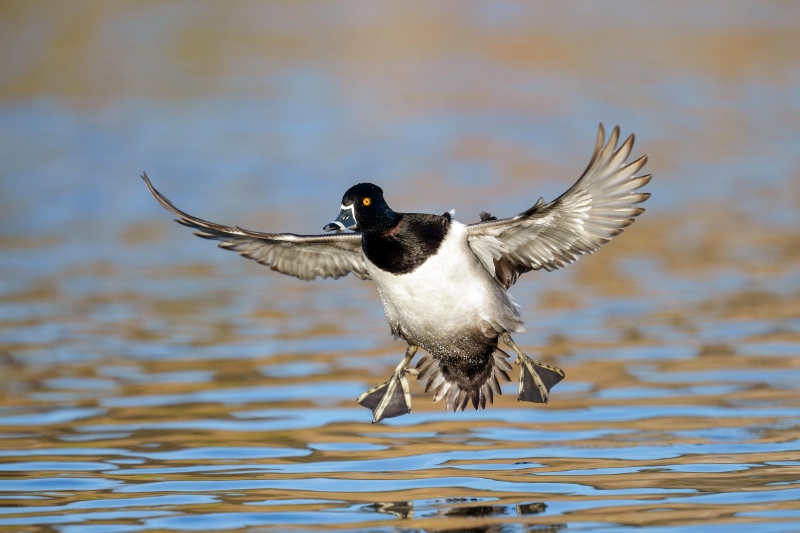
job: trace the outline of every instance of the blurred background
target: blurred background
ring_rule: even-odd
[[[119,531],[302,527],[306,529],[554,531],[564,527],[598,531],[628,526],[781,529],[800,523],[800,229],[800,3],[776,1],[610,2],[124,1],[1,1],[0,6],[0,496],[0,527]],[[205,219],[262,231],[316,233],[337,214],[343,191],[362,180],[377,183],[395,210],[440,213],[455,207],[457,220],[472,223],[483,209],[504,218],[559,195],[579,177],[591,156],[598,123],[638,135],[632,156],[650,155],[647,212],[610,245],[560,272],[526,274],[512,290],[530,330],[516,339],[523,349],[566,370],[547,407],[516,403],[516,383],[504,387],[505,396],[484,412],[448,413],[412,382],[414,412],[375,427],[354,398],[386,379],[403,354],[401,343],[392,343],[374,285],[353,278],[307,282],[285,277],[194,237],[155,202],[138,176],[143,172],[180,208]]]

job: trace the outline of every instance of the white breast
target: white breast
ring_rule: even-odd
[[[511,332],[522,330],[523,326],[516,307],[510,300],[507,293],[491,276],[468,246],[466,226],[452,220],[449,232],[436,254],[411,273],[398,275],[385,272],[367,260],[367,266],[371,277],[376,283],[382,299],[387,319],[394,332],[403,334],[408,342],[422,346],[478,330],[488,337],[493,337],[504,330]]]

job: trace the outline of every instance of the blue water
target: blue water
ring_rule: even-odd
[[[800,351],[800,92],[798,9],[793,4],[742,2],[643,4],[633,2],[546,4],[510,1],[376,4],[354,2],[229,4],[9,4],[1,6],[0,65],[0,530],[78,532],[261,530],[344,531],[616,531],[644,527],[649,531],[796,531],[800,526],[800,404],[797,356]],[[517,403],[515,382],[486,411],[447,412],[412,381],[412,414],[372,425],[370,413],[354,402],[362,391],[387,379],[405,349],[391,339],[374,286],[354,278],[306,282],[286,278],[192,236],[155,203],[138,177],[144,171],[177,206],[206,219],[259,230],[316,233],[337,214],[342,193],[360,180],[378,182],[395,210],[440,213],[455,207],[457,220],[473,222],[482,210],[506,217],[561,194],[588,163],[598,122],[638,135],[634,155],[650,154],[647,213],[604,249],[559,272],[526,274],[511,290],[530,329],[516,338],[522,349],[566,369],[547,406]]]

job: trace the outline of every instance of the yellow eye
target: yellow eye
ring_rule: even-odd
[[[371,204],[371,200],[368,196],[367,198],[364,198],[362,203],[363,203],[364,206],[368,206]]]

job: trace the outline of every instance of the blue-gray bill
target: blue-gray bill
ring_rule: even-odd
[[[357,222],[355,218],[353,206],[351,205],[346,207],[342,206],[339,214],[335,220],[324,227],[324,231],[329,232],[336,230],[337,231],[342,231],[346,229],[355,229],[357,225]]]

